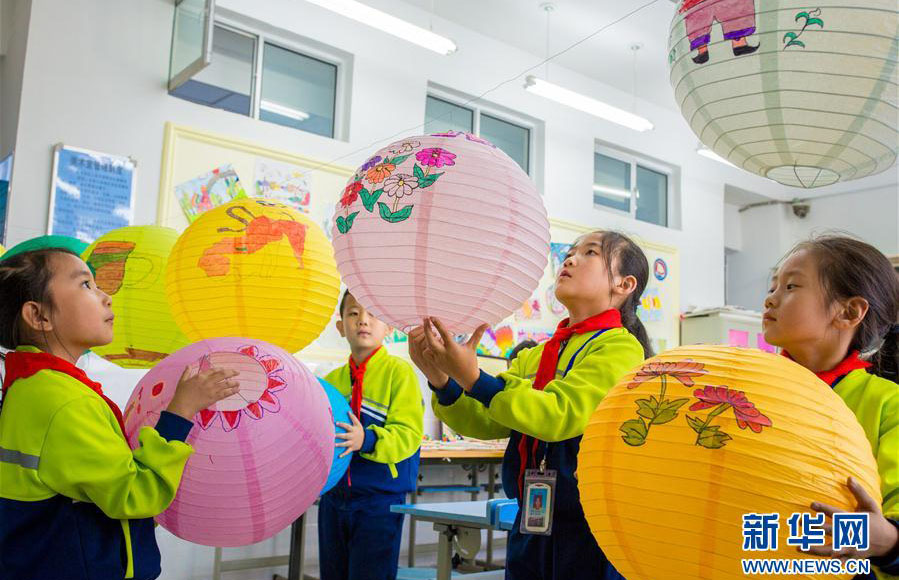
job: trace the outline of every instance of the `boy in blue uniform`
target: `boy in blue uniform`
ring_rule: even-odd
[[[321,498],[318,517],[321,580],[395,580],[397,571],[404,516],[390,512],[390,505],[405,503],[405,494],[414,491],[419,465],[419,449],[423,434],[423,402],[418,380],[411,365],[387,353],[382,344],[390,328],[370,314],[346,291],[341,301],[337,329],[350,345],[351,353],[348,364],[329,373],[325,379],[350,400],[350,424],[339,423],[347,431],[337,436],[345,441],[336,445],[354,454],[346,474],[336,486]]]

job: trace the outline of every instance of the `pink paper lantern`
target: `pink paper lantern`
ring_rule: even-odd
[[[198,544],[223,547],[241,546],[265,540],[288,526],[313,504],[327,479],[332,461],[335,433],[327,397],[317,380],[305,366],[281,348],[257,340],[238,338],[221,338],[201,341],[176,351],[150,370],[137,385],[125,409],[125,428],[131,447],[137,447],[140,427],[154,424],[171,399],[184,368],[189,365],[192,373],[211,366],[239,370],[240,393],[198,413],[194,418],[195,424],[186,441],[196,450],[188,461],[177,495],[168,509],[156,518],[158,523],[177,536]]]
[[[483,321],[493,325],[510,315],[536,288],[547,264],[549,248],[549,225],[542,199],[530,178],[511,158],[487,141],[470,134],[453,132],[404,139],[379,150],[352,176],[337,205],[332,236],[335,256],[342,279],[356,299],[377,317],[402,331],[421,323],[422,316],[439,316],[454,333],[469,333]]]

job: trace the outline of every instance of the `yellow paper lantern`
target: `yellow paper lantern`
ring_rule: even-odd
[[[166,289],[175,320],[191,341],[220,337],[243,337],[266,341],[293,353],[305,347],[321,333],[334,311],[339,294],[339,279],[330,244],[321,228],[303,214],[288,206],[272,200],[252,198],[238,200],[205,212],[185,230],[174,246],[168,268]]]
[[[870,446],[853,413],[829,387],[809,371],[783,357],[752,349],[717,346],[678,347],[648,360],[610,391],[590,420],[580,447],[578,470],[581,501],[593,534],[613,565],[628,580],[692,579],[743,580],[741,558],[803,558],[787,540],[790,534],[789,517],[798,512],[812,513],[808,506],[815,500],[853,512],[856,504],[845,483],[853,475],[872,496],[880,501],[878,472]],[[747,514],[778,514],[777,551],[743,552],[743,516]]]
[[[150,368],[171,353],[187,345],[188,340],[173,321],[165,293],[165,275],[168,258],[178,236],[174,229],[157,226],[130,226],[107,232],[82,252],[82,258],[94,269],[97,286],[112,297],[112,310],[116,317],[114,324],[114,341],[108,345],[93,348],[93,352],[124,368]]]

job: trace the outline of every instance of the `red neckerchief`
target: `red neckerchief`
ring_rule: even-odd
[[[833,388],[837,382],[853,370],[869,368],[872,364],[859,358],[859,351],[856,350],[849,353],[849,355],[835,367],[829,371],[815,372],[817,377]],[[793,360],[787,351],[782,351],[782,355],[791,360]]]
[[[349,366],[351,378],[352,392],[350,405],[353,412],[361,422],[361,407],[363,396],[363,386],[365,373],[367,364],[372,358],[382,347],[378,346],[361,364],[357,364],[355,360],[351,355],[349,359]]]
[[[101,384],[89,379],[83,370],[67,361],[48,353],[36,353],[15,351],[7,353],[5,359],[6,374],[2,386],[3,397],[6,398],[8,390],[16,380],[30,377],[42,370],[51,370],[63,373],[79,381],[96,393],[104,400],[113,413],[122,431],[123,437],[125,432],[122,413],[118,406],[103,393]]]
[[[544,346],[537,372],[533,385],[534,389],[543,390],[548,383],[555,378],[561,352],[562,344],[568,341],[574,335],[621,327],[621,315],[617,309],[610,309],[568,327],[570,318],[562,320],[551,338]],[[519,498],[522,494],[524,474],[529,461],[528,452],[528,444],[529,436],[522,434],[518,447],[520,459],[519,482]],[[530,456],[535,459],[538,444],[538,440],[534,439]]]
[[[350,372],[352,393],[350,406],[353,413],[361,423],[361,408],[363,397],[363,391],[364,377],[368,363],[372,358],[382,347],[378,346],[360,365],[356,363],[352,355],[349,358],[349,368]],[[351,487],[350,467],[347,468],[347,484]]]

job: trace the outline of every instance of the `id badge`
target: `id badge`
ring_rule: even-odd
[[[522,500],[522,515],[520,521],[520,533],[524,534],[545,535],[550,535],[552,530],[557,473],[555,470],[545,470],[532,469],[526,470],[523,489],[524,494]]]

